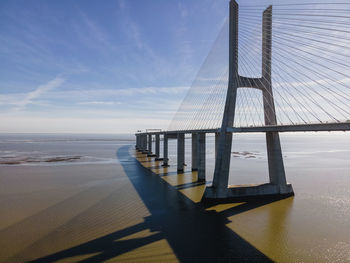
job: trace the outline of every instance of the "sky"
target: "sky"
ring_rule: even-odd
[[[151,128],[167,129],[190,88],[203,78],[210,84],[213,77],[208,77],[209,70],[218,76],[224,74],[218,66],[222,61],[226,66],[227,40],[227,23],[229,0],[173,0],[169,1],[153,0],[109,0],[101,1],[79,0],[72,1],[14,0],[0,0],[0,133],[130,133]],[[261,11],[269,4],[274,4],[273,41],[273,64],[273,84],[275,92],[277,113],[286,114],[285,119],[296,112],[290,110],[303,99],[296,97],[307,91],[315,103],[308,108],[300,104],[298,111],[314,110],[319,111],[326,109],[343,118],[342,105],[326,105],[335,102],[344,103],[342,94],[348,94],[350,77],[344,76],[344,60],[350,50],[339,46],[335,40],[338,36],[346,46],[350,37],[342,19],[338,19],[335,29],[344,26],[343,32],[332,32],[313,29],[313,33],[321,33],[319,40],[307,39],[300,32],[306,24],[311,29],[315,22],[307,24],[289,15],[293,12],[300,12],[304,20],[306,12],[313,14],[315,8],[341,8],[348,10],[348,5],[303,5],[293,8],[305,8],[309,11],[290,11],[290,7],[280,4],[313,2],[322,0],[275,0],[240,0],[239,45],[239,69],[243,75],[251,76],[261,71]],[[243,125],[250,125],[255,113],[251,110],[244,111],[250,103],[257,104],[254,99],[261,94],[250,94],[250,88],[245,90],[247,101],[237,99],[237,112],[242,108],[243,118],[252,115]],[[304,59],[313,59],[307,73],[300,72],[296,78],[295,68],[309,63]],[[342,54],[330,61],[328,49]],[[295,26],[288,25],[283,19],[291,19]],[[224,96],[227,85],[225,81],[221,85]],[[337,92],[330,95],[329,83]],[[220,121],[221,115],[210,109],[210,113],[220,116],[215,121]],[[221,96],[218,101],[225,101],[225,97],[214,91]],[[339,76],[333,75],[335,71],[343,74]],[[318,16],[307,17],[316,21]],[[325,75],[338,81],[325,79]],[[293,96],[291,102],[284,98]],[[319,59],[318,54],[328,57]],[[211,97],[203,103],[212,102]],[[326,74],[321,76],[315,70]],[[310,84],[309,74],[313,78]],[[193,99],[199,101],[196,94]],[[223,103],[219,102],[220,110]],[[210,52],[213,47],[216,52]],[[344,32],[348,33],[347,40]]]
[[[152,128],[166,128],[180,104],[211,47],[228,14],[228,1],[222,0],[162,1],[158,0],[138,1],[140,0],[74,1],[15,1],[1,0],[0,6],[0,132],[13,133],[61,133],[132,133],[139,129]]]

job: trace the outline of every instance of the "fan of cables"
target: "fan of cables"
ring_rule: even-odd
[[[275,107],[276,116],[278,125],[290,125],[335,122],[345,122],[350,120],[350,3],[305,3],[303,4],[287,4],[273,5],[272,12],[272,31],[267,33],[272,36],[272,54],[271,73],[272,91],[274,99],[274,104],[267,107]],[[169,130],[189,130],[219,128],[221,125],[226,98],[228,82],[228,53],[229,47],[228,20],[224,25],[212,48],[169,127]],[[262,14],[267,6],[239,6],[238,75],[247,77],[261,78],[261,71],[264,55],[262,49]],[[234,127],[265,126],[262,91],[238,84],[234,122]]]

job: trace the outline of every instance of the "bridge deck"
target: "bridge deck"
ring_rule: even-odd
[[[226,132],[239,133],[264,132],[269,132],[273,131],[278,132],[306,132],[329,131],[350,131],[350,122],[340,122],[338,123],[325,123],[309,124],[287,125],[265,126],[243,127],[236,127],[228,128]],[[142,133],[137,134],[163,134],[167,133],[170,138],[175,136],[176,134],[181,133],[189,134],[194,133],[215,133],[220,132],[221,129],[215,129],[190,130],[169,131],[165,131]]]
[[[228,130],[228,131],[235,132],[267,132],[271,131],[284,132],[296,132],[319,131],[345,131],[350,130],[350,122],[343,122],[341,123],[321,123],[313,124],[291,125],[283,125],[271,126],[249,127],[234,127]]]

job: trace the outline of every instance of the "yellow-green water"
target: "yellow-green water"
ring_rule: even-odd
[[[276,201],[236,214],[227,217],[228,221],[226,226],[252,245],[273,261],[284,262],[350,262],[350,214],[346,211],[337,210],[338,207],[329,203],[322,203],[323,196],[328,193],[319,193],[319,200],[310,200],[307,193],[300,193],[296,192],[296,196]],[[175,175],[165,175],[175,169],[161,168],[155,168],[161,163],[157,162],[149,163],[148,159],[138,154],[138,158],[141,163],[147,167],[153,166],[152,171],[161,176],[163,180],[175,187],[186,183],[195,182],[197,177],[197,172],[187,172]],[[206,186],[200,185],[181,190],[179,191],[194,202],[199,202]],[[237,207],[242,206],[244,202],[232,203],[215,205],[205,209],[221,212]],[[315,182],[315,186],[319,186],[320,182]],[[349,175],[348,178],[344,182],[349,183]],[[310,194],[316,190],[313,187]],[[337,202],[344,202],[344,200],[340,200]],[[348,199],[346,203],[350,204]]]
[[[168,168],[160,167],[161,163],[136,152],[128,142],[89,142],[69,143],[59,146],[62,142],[47,145],[47,149],[62,147],[66,152],[85,153],[92,148],[97,157],[112,158],[112,162],[64,163],[66,164],[0,166],[0,262],[25,262],[35,259],[39,262],[166,262],[170,261],[195,262],[267,262],[271,261],[286,262],[350,262],[350,172],[347,151],[349,145],[343,136],[338,142],[330,137],[321,137],[321,141],[311,137],[298,139],[282,137],[288,181],[293,184],[295,196],[281,200],[266,200],[221,204],[200,204],[205,185],[196,183],[196,172],[191,172],[190,162],[183,173],[178,174],[174,163]],[[251,159],[234,158],[230,183],[257,183],[266,181],[265,160],[262,147],[257,144],[257,138],[253,137],[239,145],[235,145],[237,150],[257,151],[256,156],[263,156]],[[299,153],[295,150],[299,141],[303,142],[303,152]],[[211,179],[210,174],[213,165],[208,159],[208,185]],[[20,147],[35,148],[35,142]],[[209,137],[207,153],[209,158],[211,151]]]

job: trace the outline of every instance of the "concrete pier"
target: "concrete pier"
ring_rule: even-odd
[[[144,137],[144,148],[143,146],[144,153],[146,153],[147,155],[148,151],[147,136],[146,134]]]
[[[163,136],[163,162],[162,166],[164,167],[168,167],[169,166],[168,161],[169,160],[168,157],[168,135],[165,133]]]
[[[147,155],[149,158],[152,154],[152,134],[148,134],[147,147]]]
[[[198,138],[198,134],[196,133],[192,133],[192,138],[191,152],[192,156],[191,157],[192,167],[192,171],[197,171],[198,169]]]
[[[137,149],[141,152],[142,152],[142,148],[143,146],[142,141],[143,135],[139,135],[139,149]]]
[[[142,135],[138,135],[137,138],[137,150],[140,151],[142,146],[141,145],[141,139]]]
[[[290,196],[294,195],[292,185],[290,184],[285,184],[282,189],[280,186],[274,184],[268,183],[264,184],[236,186],[229,186],[228,188],[229,198],[233,198],[248,197],[260,196],[279,195]]]
[[[136,145],[135,146],[136,150],[139,150],[139,135],[136,135]]]
[[[142,140],[142,152],[143,154],[147,154],[148,153],[147,144],[147,135],[145,134],[141,137],[143,137]]]
[[[220,133],[215,133],[215,158],[216,158],[218,150],[219,144],[219,139]]]
[[[149,134],[148,137],[148,152],[147,157],[155,157],[156,155],[152,153],[152,134]]]
[[[266,139],[267,149],[268,159],[269,175],[270,183],[276,185],[278,185],[283,188],[287,183],[286,180],[284,166],[283,158],[281,149],[279,136],[278,132],[266,132]]]
[[[263,12],[263,40],[262,49],[265,54],[262,66],[262,75],[265,80],[263,92],[263,101],[264,109],[265,125],[277,125],[277,123],[271,79],[271,45],[272,15],[272,5]],[[277,192],[282,193],[288,193],[293,192],[292,186],[287,186],[282,153],[279,136],[279,132],[266,132],[266,140],[268,160],[269,174],[270,184],[278,186]]]
[[[185,162],[185,134],[183,133],[178,133],[177,136],[177,171],[181,172],[184,170]]]
[[[231,155],[232,137],[232,133],[227,132],[227,127],[233,127],[234,121],[237,90],[239,86],[238,61],[238,5],[235,0],[231,0],[230,3],[229,32],[229,73],[228,86],[225,105],[223,118],[220,132],[218,140],[218,147],[215,164],[213,183],[211,187],[207,187],[204,194],[204,198],[207,199],[228,198],[228,183]]]
[[[156,157],[159,157],[160,147],[160,138],[159,134],[156,134],[155,137],[155,151]]]
[[[164,158],[160,158],[160,136],[161,135],[157,134],[155,136],[155,158],[156,156],[155,160],[158,161],[164,160],[162,159]]]
[[[206,135],[205,133],[199,133],[198,136],[197,154],[198,158],[198,181],[205,181],[206,177]]]
[[[283,160],[278,132],[266,132],[266,138],[270,183],[253,186],[228,187],[229,172],[231,156],[232,138],[232,133],[228,132],[229,127],[233,127],[235,112],[237,89],[241,87],[249,87],[258,89],[262,91],[263,99],[264,117],[266,126],[273,126],[277,125],[271,78],[271,50],[272,44],[271,40],[272,24],[272,6],[269,6],[263,13],[262,40],[262,78],[251,78],[244,76],[239,76],[238,71],[238,5],[234,0],[230,0],[230,15],[229,32],[230,36],[229,55],[229,81],[223,119],[220,133],[216,140],[216,158],[213,185],[205,189],[204,199],[222,199],[236,197],[242,197],[260,195],[293,195],[293,189],[291,185],[286,182]]]

